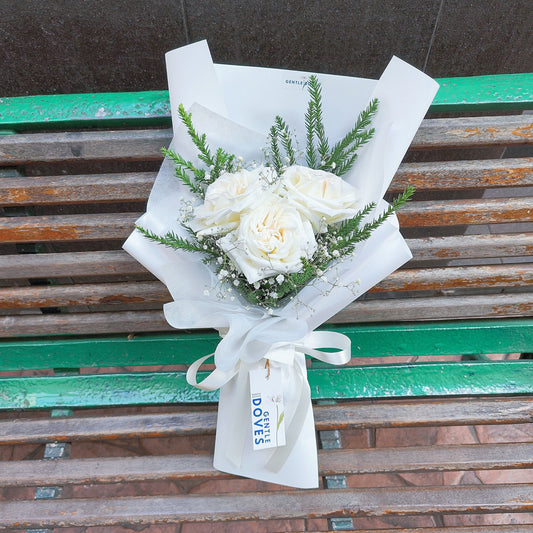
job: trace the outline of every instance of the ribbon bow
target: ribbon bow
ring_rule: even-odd
[[[232,402],[232,411],[233,429],[231,433],[232,442],[226,444],[226,455],[236,466],[240,467],[250,416],[249,405],[249,372],[255,367],[264,365],[267,360],[270,365],[279,366],[291,385],[291,401],[286,413],[286,445],[275,450],[265,466],[271,472],[278,472],[285,463],[292,451],[300,435],[311,405],[310,388],[306,377],[305,354],[328,363],[338,365],[346,364],[351,356],[351,343],[348,337],[340,333],[325,331],[315,331],[308,334],[302,339],[296,342],[274,342],[268,351],[257,361],[249,363],[240,359],[231,370],[216,368],[198,383],[197,375],[202,364],[214,354],[210,354],[199,359],[190,366],[187,372],[187,380],[189,384],[202,390],[211,391],[221,388],[235,377]],[[336,350],[324,352],[325,348]]]

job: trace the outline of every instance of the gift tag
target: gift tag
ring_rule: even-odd
[[[250,371],[250,391],[253,449],[257,450],[276,447],[285,445],[285,434],[284,411],[281,367],[271,365],[268,359],[265,365],[261,365]]]

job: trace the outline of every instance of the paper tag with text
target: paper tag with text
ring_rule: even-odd
[[[281,368],[272,365],[268,362],[266,366],[262,365],[250,371],[250,391],[252,430],[253,449],[257,450],[281,446],[285,445],[285,431]]]

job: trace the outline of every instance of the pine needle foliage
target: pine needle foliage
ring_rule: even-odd
[[[136,229],[140,231],[144,236],[158,243],[174,249],[206,254],[211,253],[218,255],[218,251],[210,249],[209,247],[205,247],[194,237],[191,241],[177,235],[173,232],[168,232],[162,236],[156,234],[151,231],[136,225]]]
[[[374,128],[370,128],[371,123],[378,110],[378,99],[373,99],[367,107],[359,115],[352,129],[331,148],[325,130],[323,119],[322,89],[318,78],[313,75],[308,82],[309,101],[304,119],[306,134],[306,145],[305,154],[306,164],[309,168],[327,171],[339,176],[346,174],[353,166],[356,160],[358,149],[370,141],[375,132]],[[277,116],[269,134],[270,148],[269,164],[275,169],[277,173],[281,174],[286,166],[296,164],[296,154],[290,129],[282,118]],[[285,151],[285,156],[281,151],[281,146]]]
[[[198,158],[209,170],[197,167],[190,161],[185,160],[183,157],[174,151],[163,148],[162,151],[163,155],[173,161],[175,166],[175,174],[178,179],[188,187],[191,192],[202,199],[205,197],[205,189],[212,183],[224,172],[235,172],[237,165],[237,161],[235,155],[228,153],[219,147],[213,155],[207,141],[206,134],[199,134],[194,127],[192,120],[192,114],[187,112],[181,103],[177,111],[180,119],[187,129],[188,134],[198,151]]]
[[[337,250],[343,255],[351,253],[357,243],[361,242],[369,238],[372,232],[380,226],[411,199],[414,193],[414,187],[408,186],[399,196],[395,198],[389,206],[373,220],[361,226],[362,219],[370,213],[375,207],[374,202],[368,205],[353,218],[344,221],[340,223],[339,227],[333,230],[333,234],[337,243],[330,247],[330,251]]]

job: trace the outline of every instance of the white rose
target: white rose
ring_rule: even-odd
[[[282,182],[287,198],[311,223],[316,233],[326,231],[326,226],[353,217],[362,207],[358,190],[334,174],[320,170],[316,170],[301,166],[293,165],[286,169],[282,177]]]
[[[207,188],[203,204],[197,206],[194,210],[194,217],[189,223],[192,229],[200,235],[213,234],[223,234],[234,229],[238,226],[242,213],[255,207],[259,195],[273,175],[272,170],[261,166],[253,170],[242,169],[233,173],[224,173]]]
[[[311,258],[317,247],[312,227],[309,221],[302,218],[298,211],[284,199],[270,193],[264,193],[260,199],[261,203],[252,211],[244,215],[237,229],[219,240],[218,243],[250,283],[275,275],[298,272],[302,267],[301,258]]]

